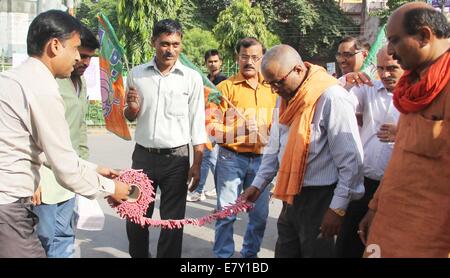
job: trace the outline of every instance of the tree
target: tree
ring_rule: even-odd
[[[175,19],[183,1],[181,0],[119,0],[117,4],[117,11],[119,27],[119,36],[124,46],[129,61],[134,65],[148,61],[153,56],[153,50],[151,46],[151,35],[154,23],[160,20],[168,18]]]
[[[115,1],[105,0],[99,0],[96,2],[92,0],[82,0],[79,7],[77,9],[76,14],[76,18],[77,18],[92,31],[97,34],[98,28],[98,23],[97,14],[101,12],[106,15],[115,31],[118,29],[117,14],[116,10],[117,4]]]
[[[266,47],[270,47],[275,44],[279,43],[278,37],[270,32],[267,27],[264,15],[260,7],[255,5],[253,8],[248,0],[234,0],[231,5],[219,14],[217,25],[213,28],[213,32],[218,40],[220,46],[223,51],[225,51],[224,56],[229,59],[232,59],[234,55],[234,48],[239,39],[246,37],[254,37],[261,41]]]
[[[373,13],[374,16],[378,16],[380,19],[380,23],[381,25],[387,22],[388,18],[392,12],[402,5],[409,2],[413,2],[417,0],[388,0],[387,3],[388,9],[387,9]],[[426,1],[421,1],[424,2]]]
[[[212,32],[200,29],[196,27],[185,32],[183,39],[183,51],[187,56],[190,60],[193,63],[200,68],[204,68],[204,54],[207,50],[212,49],[218,49],[219,45],[214,36]]]
[[[332,59],[339,39],[345,35],[359,35],[359,29],[343,12],[334,0],[260,0],[256,3],[260,3],[269,22],[269,28],[279,35],[282,42],[290,45],[297,49],[305,60],[319,60]]]

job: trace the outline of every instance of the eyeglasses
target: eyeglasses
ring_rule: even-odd
[[[262,83],[264,84],[262,85],[268,85],[273,86],[278,88],[281,87],[288,77],[295,69],[297,67],[294,67],[283,77],[281,79],[272,81],[268,81],[264,80]]]
[[[349,52],[345,52],[341,53],[337,52],[335,55],[336,60],[337,59],[341,57],[345,59],[348,59],[361,52],[363,51],[358,51],[353,53]]]
[[[243,61],[249,61],[250,59],[255,63],[259,61],[262,57],[263,56],[257,57],[259,56],[253,56],[243,55],[239,55],[239,58]]]

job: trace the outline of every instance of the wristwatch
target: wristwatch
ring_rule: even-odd
[[[344,209],[334,209],[332,208],[330,209],[338,215],[342,217],[345,216],[346,212]]]

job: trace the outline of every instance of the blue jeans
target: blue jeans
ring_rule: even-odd
[[[37,227],[37,234],[49,258],[71,258],[74,254],[74,241],[75,241],[73,220],[74,213],[75,197],[57,204],[42,204],[33,208],[33,211],[38,215],[39,221]]]
[[[219,210],[225,206],[235,203],[237,198],[241,192],[251,185],[261,163],[262,156],[248,157],[220,147],[216,167],[215,178],[217,190],[217,209]],[[261,245],[266,225],[266,221],[268,216],[268,209],[270,188],[268,186],[261,194],[255,204],[253,209],[249,211],[249,222],[244,236],[244,240],[241,252],[241,257],[248,258],[256,257]],[[220,258],[228,258],[234,255],[235,248],[233,237],[233,226],[236,216],[232,216],[224,219],[217,220],[215,227],[215,240],[213,250],[215,255]]]
[[[203,152],[203,156],[201,166],[201,171],[200,180],[198,185],[195,191],[199,193],[202,193],[206,182],[209,171],[210,169],[213,174],[214,174],[216,165],[218,150],[218,147],[217,143],[211,151],[206,148],[205,148]]]

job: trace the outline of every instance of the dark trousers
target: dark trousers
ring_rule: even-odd
[[[38,221],[38,216],[31,210],[32,206],[31,202],[23,202],[19,201],[15,203],[0,205],[0,258],[44,258],[46,257],[44,249],[39,239],[35,228]]]
[[[159,186],[161,192],[160,205],[160,215],[161,219],[183,219],[185,215],[186,205],[187,187],[186,183],[189,169],[189,150],[187,146],[177,149],[173,154],[155,154],[151,153],[140,145],[136,145],[132,159],[132,169],[143,169],[149,178],[155,182],[153,184],[155,192]],[[142,228],[140,225],[127,221],[126,226],[127,234],[129,242],[129,252],[132,258],[146,258],[150,256],[149,249],[149,232],[148,227]],[[183,228],[170,230],[166,229],[161,230],[157,248],[157,258],[177,258],[181,257],[183,233]],[[154,209],[154,201],[147,210],[146,217],[151,217]]]
[[[379,185],[380,181],[370,179],[366,177],[364,179],[365,193],[362,199],[353,201],[349,205],[346,212],[336,244],[336,251],[337,257],[344,258],[361,258],[363,255],[365,247],[357,233],[359,224],[362,219],[368,211],[368,205]]]
[[[326,186],[303,187],[300,194],[295,196],[293,204],[289,205],[283,201],[283,208],[280,214],[277,225],[278,229],[278,238],[275,249],[275,258],[323,258],[334,257],[335,253],[334,248],[334,239],[330,238],[326,239],[319,236],[320,232],[320,226],[324,216],[329,207],[334,193],[335,185]]]

